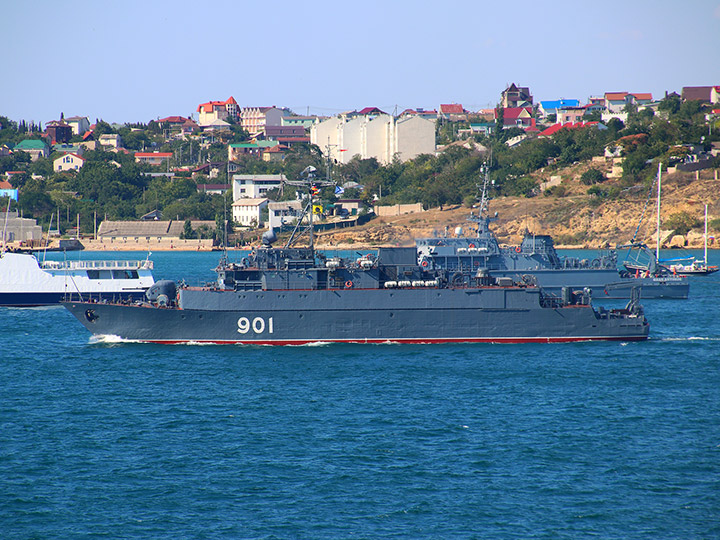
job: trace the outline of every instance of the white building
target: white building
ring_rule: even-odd
[[[89,130],[90,124],[88,117],[77,116],[65,118],[65,122],[72,127],[73,135],[82,135]]]
[[[53,170],[57,172],[63,171],[74,170],[78,170],[82,167],[84,163],[84,159],[78,155],[73,153],[69,153],[61,156],[57,158],[53,161]]]
[[[101,134],[98,139],[98,143],[105,147],[117,149],[122,147],[122,142],[120,134]]]
[[[329,152],[330,158],[340,163],[347,163],[357,154],[361,159],[376,158],[383,166],[391,163],[396,156],[401,162],[411,159],[421,154],[435,154],[435,122],[418,116],[406,116],[398,119],[384,113],[379,115],[357,116],[350,117],[343,115],[331,118],[313,125],[311,129],[311,143],[318,145],[325,152]]]
[[[265,197],[268,192],[274,189],[279,188],[286,179],[284,175],[280,174],[279,175],[273,174],[257,175],[237,174],[232,177],[233,200],[236,201],[241,198],[258,198]]]
[[[303,202],[296,200],[289,201],[269,202],[268,207],[269,213],[268,215],[269,227],[279,230],[283,224],[288,225],[295,224],[302,213],[303,206]]]
[[[241,198],[232,203],[232,213],[233,221],[241,226],[248,227],[258,227],[262,226],[262,220],[261,216],[263,208],[267,206],[269,202],[267,198]]]
[[[242,107],[239,114],[241,127],[252,136],[262,133],[266,126],[281,126],[283,117],[289,114],[288,110],[278,108],[274,107]]]

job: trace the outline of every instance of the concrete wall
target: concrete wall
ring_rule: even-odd
[[[376,215],[380,217],[387,216],[396,216],[406,214],[422,212],[424,211],[421,203],[416,203],[414,204],[401,204],[390,206],[375,206],[374,209]]]

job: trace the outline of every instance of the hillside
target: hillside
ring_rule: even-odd
[[[579,176],[589,165],[580,164],[552,173],[563,178],[562,184],[566,191],[566,196],[505,197],[490,201],[490,214],[499,213],[493,228],[501,243],[518,244],[525,230],[552,235],[560,247],[596,248],[609,244],[613,246],[629,241],[636,229],[648,196],[648,189],[642,188],[628,189],[617,199],[603,202],[587,194],[588,186],[579,183]],[[459,226],[467,230],[468,207],[453,206],[389,218],[378,218],[361,227],[319,234],[318,243],[320,247],[351,247],[389,245],[411,245],[413,238],[431,235],[434,231],[443,232],[446,226],[450,234]],[[709,221],[720,216],[720,204],[718,192],[720,172],[712,169],[700,172],[698,180],[693,173],[674,173],[663,176],[661,218],[664,222],[673,214],[685,212],[703,221],[704,204],[708,204]],[[670,247],[702,247],[703,229],[701,224],[683,237],[673,237],[672,230],[662,230],[663,245]],[[638,237],[650,245],[655,245],[656,206],[653,192]],[[617,185],[617,180],[609,180],[601,184],[604,189]],[[710,247],[717,247],[712,237],[709,242]],[[540,172],[538,179],[547,180]]]

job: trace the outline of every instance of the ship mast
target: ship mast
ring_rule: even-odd
[[[299,187],[303,193],[307,193],[308,199],[288,240],[285,247],[289,247],[305,232],[309,233],[309,247],[314,250],[314,238],[313,217],[314,203],[319,197],[321,188],[336,185],[329,178],[319,179],[315,177],[316,168],[312,166],[307,166],[300,174],[306,178],[292,181],[285,180],[286,184]],[[306,216],[308,217],[308,227],[302,227],[302,223]]]
[[[488,205],[491,198],[489,194],[489,187],[492,183],[489,178],[489,166],[486,162],[481,168],[481,172],[483,175],[483,179],[482,186],[478,185],[477,186],[481,193],[477,217],[471,212],[470,216],[467,220],[477,224],[477,236],[478,236],[489,231],[489,223],[497,218],[490,218],[489,215]]]

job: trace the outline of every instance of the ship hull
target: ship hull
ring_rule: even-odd
[[[531,342],[559,342],[605,340],[635,341],[648,338],[648,326],[644,317],[624,318],[598,315],[590,306],[540,307],[538,289],[485,289],[374,290],[280,291],[239,292],[180,290],[180,307],[164,308],[148,305],[126,305],[80,302],[63,302],[67,309],[93,334],[154,343],[200,343],[278,345],[296,345],[319,342],[376,343]]]
[[[102,301],[126,301],[130,302],[139,301],[144,299],[146,289],[139,289],[135,290],[107,292],[98,292],[84,293],[84,295],[73,294],[64,292],[0,292],[0,307],[33,307],[53,305],[59,305],[61,301],[83,301],[83,296],[88,297]]]

